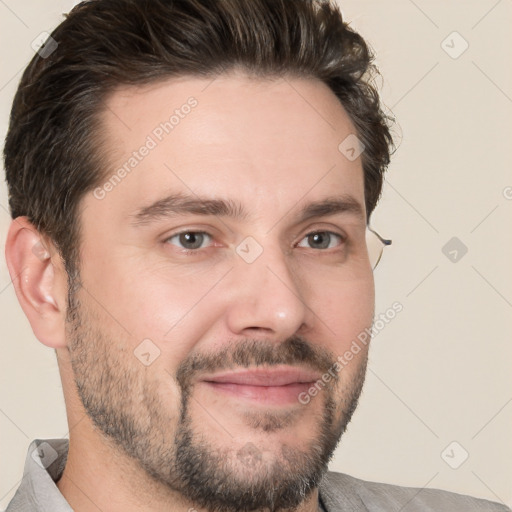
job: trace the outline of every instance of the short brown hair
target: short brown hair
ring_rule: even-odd
[[[377,73],[371,50],[362,38],[345,23],[336,4],[321,0],[90,0],[77,5],[51,35],[59,45],[50,55],[36,54],[24,72],[14,99],[4,151],[11,217],[26,215],[38,230],[52,239],[64,260],[70,278],[78,274],[80,238],[78,206],[82,197],[103,182],[108,171],[101,159],[98,116],[108,95],[121,85],[141,85],[185,75],[211,78],[237,66],[256,76],[273,77],[288,75],[319,79],[333,90],[349,115],[365,148],[362,155],[367,213],[371,214],[380,196],[384,172],[389,163],[393,141],[389,130],[391,118],[383,113],[373,79]]]

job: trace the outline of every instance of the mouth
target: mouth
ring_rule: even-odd
[[[289,366],[279,366],[270,368],[243,369],[204,376],[201,380],[210,390],[233,399],[245,400],[266,405],[273,405],[278,406],[289,405],[294,403],[299,404],[298,398],[299,394],[308,390],[314,383],[320,379],[320,375],[316,372],[302,368]]]

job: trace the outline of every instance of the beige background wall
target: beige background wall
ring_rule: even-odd
[[[512,269],[512,231],[510,225],[512,209],[511,137],[512,133],[511,0],[339,0],[345,16],[373,45],[383,77],[383,100],[400,121],[401,143],[387,177],[383,198],[372,223],[383,235],[394,239],[376,272],[377,313],[384,312],[397,300],[405,307],[374,339],[368,377],[359,408],[330,467],[363,478],[411,486],[443,488],[512,504]],[[55,355],[36,340],[19,305],[2,256],[0,263],[0,509],[6,506],[20,480],[28,442],[34,438],[63,437],[67,430]],[[31,41],[43,31],[50,32],[60,18],[60,13],[74,3],[49,0],[1,0],[0,5],[1,62],[0,83],[0,135],[5,137],[11,101],[21,72],[32,56]],[[9,222],[6,186],[0,185],[0,236],[2,251]]]

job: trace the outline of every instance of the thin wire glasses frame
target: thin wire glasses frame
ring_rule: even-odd
[[[374,230],[369,226],[367,226],[366,233],[366,241],[370,263],[374,271],[381,259],[383,253],[384,247],[388,246],[392,244],[392,240],[386,239],[382,237]]]

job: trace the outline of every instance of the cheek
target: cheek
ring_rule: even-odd
[[[187,356],[197,342],[202,339],[214,323],[219,310],[215,306],[215,285],[223,274],[213,269],[203,275],[190,276],[183,272],[176,272],[171,269],[158,267],[149,268],[130,264],[130,272],[124,270],[120,267],[112,267],[110,277],[94,285],[99,295],[98,300],[107,307],[110,314],[105,320],[117,330],[117,324],[121,324],[125,331],[124,339],[128,338],[126,332],[130,333],[130,345],[136,346],[144,340],[149,339],[156,345],[169,364],[173,365],[172,361],[178,363]]]
[[[337,354],[342,353],[349,348],[354,340],[362,333],[371,326],[373,320],[375,299],[373,273],[366,278],[345,282],[335,287],[331,286],[317,301],[315,310],[328,327],[328,332],[332,341],[330,348]]]

